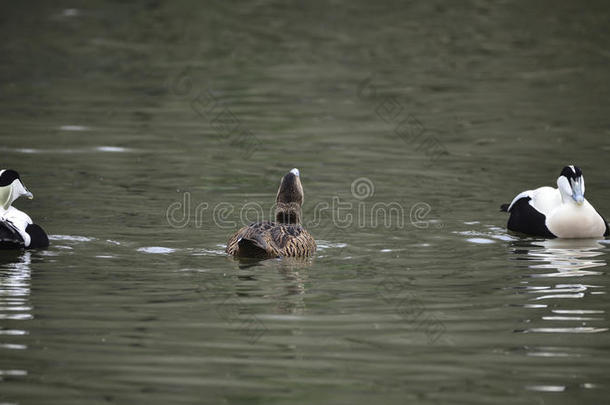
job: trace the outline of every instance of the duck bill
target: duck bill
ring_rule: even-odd
[[[580,184],[577,184],[573,185],[573,192],[572,197],[575,202],[579,205],[582,205],[584,202],[584,196]]]
[[[29,199],[33,199],[33,194],[29,191],[27,189],[23,183],[19,180],[18,179],[15,185],[14,183],[16,195],[15,199],[16,198],[22,196],[23,196]]]

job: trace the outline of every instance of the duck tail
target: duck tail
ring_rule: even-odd
[[[259,235],[251,235],[253,236],[241,238],[238,242],[238,251],[237,255],[243,257],[261,258],[265,258],[269,256],[269,246],[265,240]]]
[[[43,229],[39,225],[35,224],[31,224],[26,227],[26,232],[30,235],[31,239],[30,245],[27,247],[32,248],[45,248],[49,246],[49,240],[47,235]]]
[[[500,211],[503,212],[508,212],[508,208],[510,207],[510,204],[502,204],[500,208]]]

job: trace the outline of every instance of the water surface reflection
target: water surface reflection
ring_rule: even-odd
[[[20,340],[29,333],[24,322],[32,319],[30,302],[31,252],[3,252],[0,263],[0,318],[3,322],[0,328],[0,357],[4,359],[11,357],[5,352],[10,351],[21,351],[27,349],[27,345]],[[3,362],[0,369],[0,380],[5,378],[23,376],[27,375],[27,371],[20,369],[7,369],[8,363]]]
[[[545,312],[536,319],[528,319],[526,322],[532,325],[517,331],[522,332],[557,333],[593,333],[606,332],[604,310],[596,307],[592,308],[592,296],[606,294],[606,286],[601,282],[597,282],[596,278],[604,274],[603,267],[607,266],[604,250],[605,246],[595,239],[572,240],[564,239],[538,241],[515,241],[511,243],[512,251],[516,256],[515,260],[524,261],[527,265],[528,272],[517,288],[527,296],[529,300],[537,303],[527,303],[526,307],[536,309],[546,308]],[[553,282],[557,278],[570,280],[562,282]]]

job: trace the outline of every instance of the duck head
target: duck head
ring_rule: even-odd
[[[563,169],[557,181],[558,188],[561,194],[563,202],[565,203],[572,201],[579,205],[584,203],[585,184],[584,177],[580,168],[573,165],[571,165],[563,168]]]
[[[33,198],[32,193],[27,190],[21,181],[19,174],[15,171],[10,169],[6,170],[0,170],[0,209],[5,211],[9,209],[12,203],[21,196],[25,196],[29,199]]]
[[[303,188],[300,179],[300,173],[298,169],[294,168],[282,178],[278,191],[276,199],[276,209],[275,211],[276,221],[282,223],[299,224],[301,221],[301,208],[304,198]]]

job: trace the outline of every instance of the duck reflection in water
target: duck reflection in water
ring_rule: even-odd
[[[522,279],[519,286],[514,288],[527,295],[529,303],[515,306],[528,308],[527,316],[520,321],[527,324],[528,328],[518,328],[514,332],[529,333],[558,333],[562,334],[585,333],[598,333],[608,331],[604,315],[605,311],[600,308],[599,296],[607,293],[602,282],[594,283],[595,278],[605,274],[602,268],[608,265],[604,257],[608,247],[604,241],[593,239],[552,239],[554,240],[512,241],[513,253],[518,256],[514,260],[526,261],[529,274],[525,275],[526,279]],[[555,278],[566,279],[558,283],[548,283]],[[537,317],[529,311],[543,311]]]
[[[312,265],[312,259],[302,258],[283,258],[274,260],[259,260],[255,259],[247,260],[242,259],[238,260],[239,271],[237,275],[236,292],[237,297],[244,298],[250,298],[262,295],[267,300],[274,302],[276,307],[276,313],[285,314],[302,314],[306,306],[303,299],[306,291],[307,269]],[[260,266],[272,271],[263,271],[255,268]]]
[[[25,329],[28,324],[20,322],[30,320],[33,318],[31,313],[30,296],[32,252],[26,251],[2,251],[0,257],[0,305],[3,309],[0,315],[0,320],[13,320],[20,321],[19,328],[9,328],[9,333],[0,334],[0,347],[7,344],[11,347],[22,348],[19,339],[28,333]]]
[[[554,273],[532,274],[531,277],[566,277],[588,275],[598,275],[602,272],[586,270],[588,269],[606,266],[607,264],[603,257],[605,254],[603,250],[607,247],[596,239],[549,239],[536,241],[526,240],[518,240],[510,243],[513,248],[513,252],[519,256],[514,260],[523,260],[538,263],[532,263],[527,266],[532,269],[553,269],[558,271]]]

